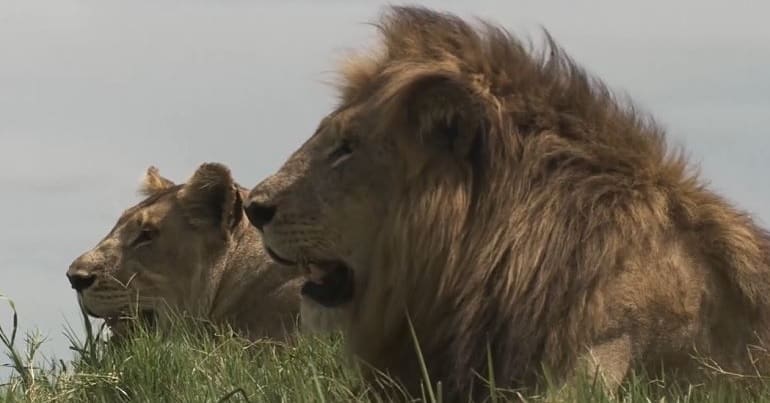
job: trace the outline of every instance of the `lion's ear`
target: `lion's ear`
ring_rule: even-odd
[[[223,230],[228,231],[235,227],[240,221],[242,217],[242,199],[238,187],[235,183],[228,168],[221,164],[215,163],[203,163],[180,191],[179,199],[191,223],[196,226],[211,225],[220,226]]]
[[[172,181],[161,176],[158,169],[154,166],[150,166],[147,170],[140,186],[139,193],[145,196],[150,196],[167,189],[168,189],[176,185]]]
[[[457,74],[425,71],[417,70],[397,81],[398,88],[389,102],[391,106],[398,104],[409,128],[416,128],[419,139],[425,145],[450,153],[463,160],[470,158],[474,145],[483,129],[486,117],[483,100],[478,96],[472,86],[466,83]]]

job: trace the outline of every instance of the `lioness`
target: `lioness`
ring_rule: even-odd
[[[200,166],[187,183],[178,185],[161,176],[155,167],[147,169],[141,191],[147,198],[125,211],[107,236],[93,248],[73,261],[66,274],[88,314],[106,319],[107,323],[121,330],[119,318],[123,315],[140,314],[156,318],[162,327],[171,309],[220,323],[225,322],[246,337],[284,339],[293,333],[299,309],[299,286],[301,282],[298,270],[276,269],[264,252],[259,233],[243,218],[242,201],[246,191],[234,182],[229,170],[221,164],[209,163]]]
[[[250,191],[246,209],[250,221],[261,230],[268,253],[288,270],[301,265],[309,276],[302,293],[320,304],[346,313],[339,318],[350,350],[364,361],[395,376],[413,392],[419,392],[421,376],[411,332],[417,337],[431,381],[442,381],[444,397],[457,402],[489,392],[483,379],[492,369],[498,387],[537,386],[545,367],[555,380],[567,380],[583,371],[600,374],[611,390],[633,370],[678,369],[683,376],[698,367],[689,353],[703,354],[726,370],[753,374],[766,360],[751,361],[747,346],[770,335],[770,236],[746,215],[708,189],[689,168],[682,155],[668,152],[663,131],[628,105],[620,104],[604,86],[574,63],[551,41],[541,56],[529,51],[505,30],[486,23],[480,30],[455,16],[420,8],[394,7],[378,23],[382,38],[381,51],[352,60],[345,68],[339,105],[280,170]]]

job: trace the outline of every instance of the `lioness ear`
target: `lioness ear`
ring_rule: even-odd
[[[161,176],[158,169],[154,166],[150,166],[147,170],[144,178],[140,186],[139,192],[144,196],[150,196],[167,189],[168,189],[176,185],[172,181]]]
[[[390,100],[402,108],[408,127],[416,128],[420,141],[430,147],[438,148],[439,151],[449,152],[462,160],[470,158],[475,143],[485,123],[486,116],[484,112],[483,100],[475,94],[474,89],[453,74],[422,72],[418,71],[414,76],[399,80],[397,94]]]
[[[192,224],[197,226],[208,225],[219,225],[224,231],[229,231],[239,223],[242,217],[242,198],[228,168],[221,164],[215,163],[203,163],[180,191],[179,198]]]

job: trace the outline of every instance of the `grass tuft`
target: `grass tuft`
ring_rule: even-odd
[[[38,366],[38,352],[45,339],[34,333],[26,336],[21,347],[18,332],[19,319],[12,301],[0,296],[11,308],[11,328],[0,327],[0,341],[13,374],[0,388],[0,402],[110,402],[133,401],[236,402],[383,402],[389,400],[372,393],[373,388],[364,383],[362,372],[343,355],[339,334],[302,336],[298,342],[291,345],[266,341],[253,342],[237,337],[232,330],[181,316],[174,319],[173,332],[163,332],[138,325],[133,336],[116,343],[107,338],[105,328],[93,329],[87,316],[83,316],[83,334],[80,338],[70,325],[64,330],[76,357],[70,362],[52,360],[47,367]],[[675,385],[662,380],[651,380],[640,374],[632,374],[615,396],[606,396],[598,385],[590,381],[580,382],[563,402],[682,402],[770,402],[770,390],[764,385],[758,389],[749,389],[729,376],[716,377],[709,385]],[[485,382],[492,390],[487,402],[552,402],[557,395],[546,390],[530,392],[498,389],[491,363]],[[440,383],[432,384],[426,366],[421,361],[423,396],[413,397],[399,395],[394,399],[415,402],[443,403],[445,399]],[[397,385],[393,380],[381,376],[375,381],[383,385]],[[419,362],[421,354],[416,335],[412,334],[417,354],[415,358]],[[491,362],[491,351],[487,351],[487,358]]]

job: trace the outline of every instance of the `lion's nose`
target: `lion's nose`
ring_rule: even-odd
[[[82,271],[77,271],[71,272],[67,271],[67,277],[73,289],[77,291],[77,292],[81,292],[90,287],[95,282],[96,276],[91,274],[86,273]]]
[[[261,231],[265,225],[266,225],[272,220],[276,213],[276,206],[264,204],[258,202],[252,199],[248,202],[244,208],[246,214],[250,222]]]

